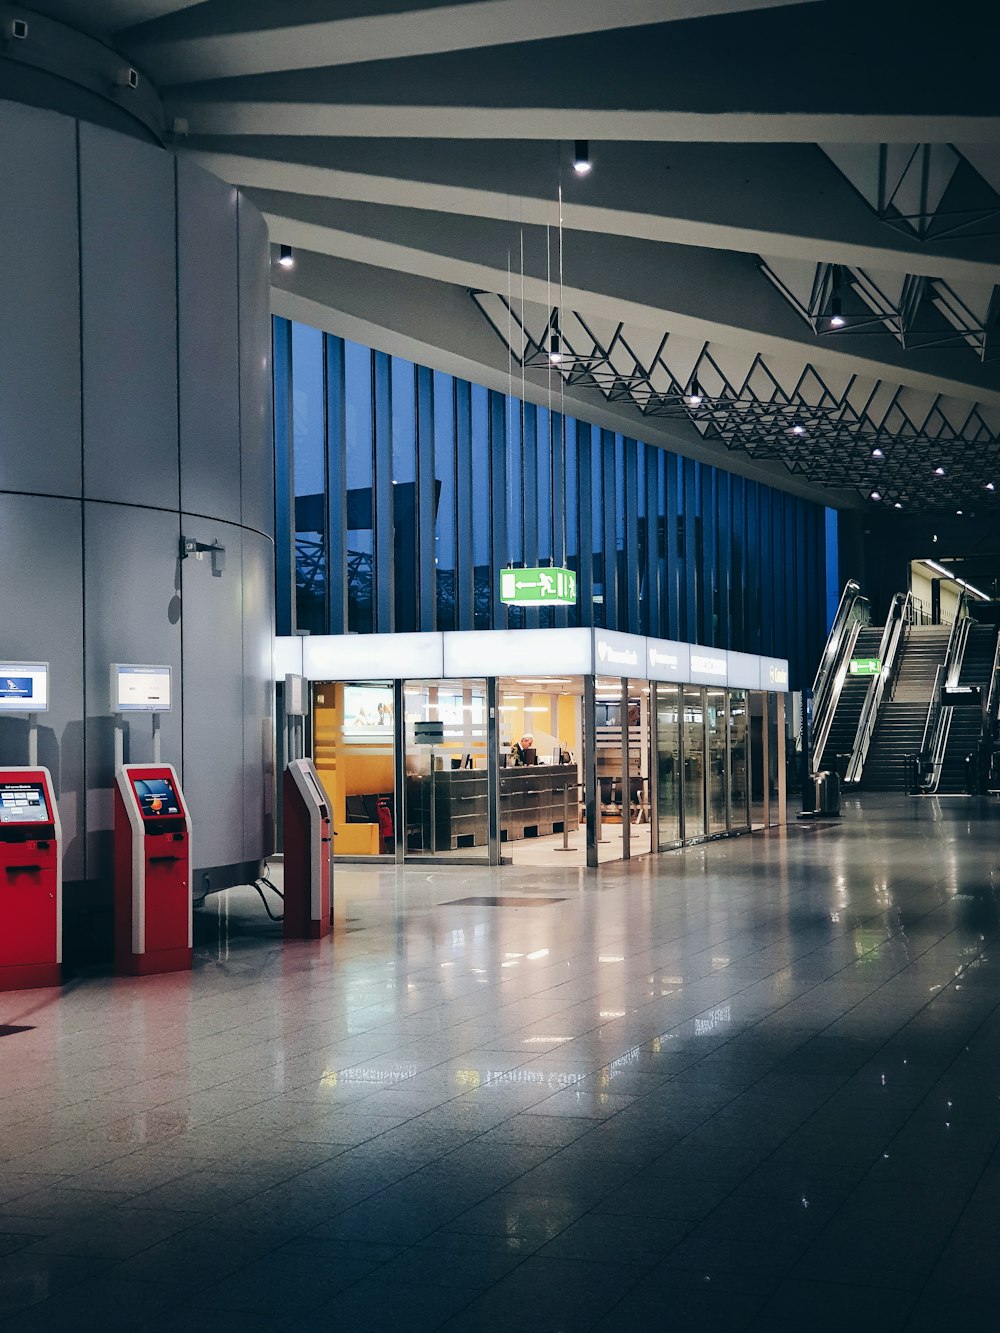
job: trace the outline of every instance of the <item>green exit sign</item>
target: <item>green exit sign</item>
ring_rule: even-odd
[[[865,658],[851,658],[849,666],[850,675],[861,676],[877,676],[881,670],[881,660],[876,657],[867,657]]]
[[[500,571],[500,599],[503,603],[518,605],[542,603],[552,605],[575,605],[577,600],[576,574],[572,570],[555,567],[542,568],[504,569]]]

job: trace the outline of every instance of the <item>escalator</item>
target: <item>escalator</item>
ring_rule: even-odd
[[[906,624],[897,659],[890,667],[890,682],[877,709],[870,747],[860,770],[861,785],[865,791],[884,792],[905,790],[909,781],[908,765],[921,748],[927,716],[939,670],[946,658],[952,633],[952,627]]]
[[[849,757],[854,750],[862,712],[871,682],[870,674],[851,674],[848,660],[846,672],[833,706],[833,713],[822,748],[813,754],[815,770],[841,768],[837,757]],[[869,626],[858,630],[851,649],[851,658],[873,659],[877,657],[884,628]]]
[[[939,795],[960,795],[969,792],[969,757],[976,758],[983,735],[983,708],[975,705],[967,707],[955,707],[944,710],[950,717],[945,718],[942,755],[939,764],[936,790]],[[997,647],[997,627],[973,622],[969,627],[957,679],[957,685],[978,687],[985,703],[989,694]]]

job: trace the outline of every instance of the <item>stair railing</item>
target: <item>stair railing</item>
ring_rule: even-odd
[[[922,777],[921,790],[928,793],[936,791],[939,785],[954,709],[941,703],[941,688],[958,684],[972,623],[968,607],[967,593],[963,591],[959,601],[956,617],[951,629],[944,659],[936,673],[918,759]]]
[[[860,718],[854,746],[845,776],[845,783],[854,784],[860,781],[877,721],[880,706],[887,689],[891,694],[897,672],[906,628],[911,622],[914,611],[912,594],[898,593],[893,599],[879,646],[880,672],[873,679],[866,696]]]
[[[995,779],[992,760],[993,739],[996,734],[1000,709],[1000,634],[998,634],[990,678],[990,683],[984,715],[983,738],[980,745],[988,752],[990,757],[983,766],[987,771],[987,786],[992,789]]]
[[[813,685],[813,727],[812,748],[814,769],[822,755],[847,673],[849,661],[860,630],[871,622],[870,602],[861,594],[858,582],[849,579],[842,593]]]

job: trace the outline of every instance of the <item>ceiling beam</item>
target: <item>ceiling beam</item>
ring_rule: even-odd
[[[579,233],[564,241],[563,282],[560,297],[557,233],[533,226],[524,228],[523,298],[550,307],[559,305],[599,318],[760,352],[801,368],[808,362],[840,375],[855,374],[1000,406],[1000,365],[979,363],[971,351],[954,347],[905,351],[889,334],[868,336],[848,331],[818,338],[759,270],[752,256]],[[498,292],[521,291],[520,229],[515,225],[427,212],[347,203],[250,190],[248,194],[265,215],[273,240],[312,251],[466,288]]]
[[[915,236],[884,224],[816,145],[590,144],[594,172],[583,180],[570,169],[566,151],[549,143],[493,144],[446,140],[415,150],[412,140],[227,139],[218,137],[184,142],[181,146],[207,169],[238,186],[476,217],[545,225],[557,216],[556,188],[563,188],[563,224],[569,229],[669,243],[919,274],[962,282],[996,282],[1000,267],[1000,244],[995,236],[927,247]]]
[[[394,5],[372,12],[315,21],[316,6],[286,0],[281,6],[241,3],[201,6],[181,18],[148,24],[125,36],[125,46],[137,58],[141,57],[161,86],[191,81],[354,64],[519,43],[786,6],[816,0],[613,0],[478,0],[474,3]]]

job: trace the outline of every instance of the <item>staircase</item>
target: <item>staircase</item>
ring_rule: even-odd
[[[882,702],[871,745],[863,768],[861,785],[865,791],[902,791],[907,778],[906,761],[919,751],[937,669],[944,661],[951,632],[951,626],[911,626],[906,628],[895,685],[890,700]]]
[[[853,750],[864,701],[873,678],[869,676],[853,676],[849,674],[845,679],[818,766],[831,771],[836,768],[836,755],[849,755]],[[859,658],[877,656],[883,632],[881,627],[860,629],[851,656]]]
[[[982,732],[982,710],[978,707],[959,707],[953,708],[937,791],[940,795],[967,794],[966,756],[978,750]],[[958,683],[962,685],[978,686],[982,689],[984,702],[988,694],[997,637],[997,627],[974,624],[970,627]]]

